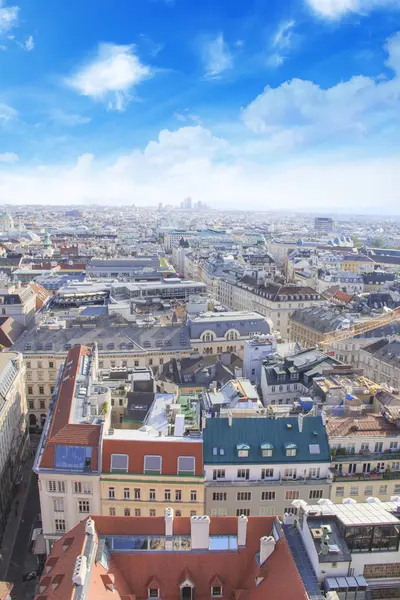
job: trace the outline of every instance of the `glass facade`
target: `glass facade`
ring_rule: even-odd
[[[347,546],[352,553],[366,552],[397,551],[399,547],[400,526],[392,524],[386,525],[362,526],[349,526],[345,528],[345,538]]]
[[[55,453],[55,468],[63,470],[91,471],[92,463],[92,448],[88,447],[57,445]]]

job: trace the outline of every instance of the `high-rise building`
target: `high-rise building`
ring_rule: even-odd
[[[316,217],[314,221],[314,228],[316,231],[327,232],[332,232],[334,227],[334,222],[332,218],[330,217]]]
[[[187,210],[191,210],[192,208],[192,199],[189,197],[188,197],[184,199],[183,204],[183,208]]]

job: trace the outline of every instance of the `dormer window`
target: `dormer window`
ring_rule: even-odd
[[[296,456],[297,452],[297,446],[298,445],[290,443],[292,444],[286,444],[285,447],[286,452],[286,456],[292,457]]]
[[[211,596],[214,598],[222,597],[223,593],[222,592],[222,587],[220,586],[212,586],[211,591]]]
[[[160,597],[159,590],[160,592],[159,588],[149,588],[148,591],[148,598],[158,598]]]
[[[237,444],[237,453],[238,457],[245,458],[243,457],[248,457],[249,453],[250,447],[248,444],[240,443],[242,444]]]
[[[261,444],[261,453],[263,457],[271,457],[273,453],[273,445],[270,443],[263,443],[265,444]]]

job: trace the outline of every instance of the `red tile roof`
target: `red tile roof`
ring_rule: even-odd
[[[64,445],[85,446],[89,446],[93,448],[92,460],[92,469],[97,471],[98,465],[98,450],[101,428],[97,425],[70,423],[71,413],[76,383],[76,379],[80,371],[82,356],[90,356],[91,352],[89,347],[81,345],[77,345],[70,349],[66,358],[64,365],[63,377],[59,387],[58,395],[54,409],[48,437],[44,449],[40,464],[40,468],[54,468],[55,448],[57,444]]]
[[[157,582],[162,600],[176,600],[179,596],[179,586],[187,577],[194,584],[196,600],[210,600],[211,582],[221,582],[223,587],[223,597],[239,600],[307,600],[308,596],[296,567],[284,535],[276,543],[274,551],[264,564],[259,568],[257,557],[260,547],[260,538],[271,533],[275,517],[248,517],[246,546],[236,551],[191,552],[185,553],[163,552],[156,553],[142,552],[111,554],[108,571],[98,563],[92,567],[88,592],[88,600],[107,600],[111,595],[116,600],[147,600],[149,583]],[[76,557],[82,551],[86,522],[82,522],[68,534],[74,540],[70,548],[64,553],[62,539],[54,544],[49,560],[56,555],[60,559],[47,575],[53,579],[61,573],[66,576],[60,580],[60,586],[53,592],[51,583],[45,591],[45,600],[69,600],[72,592],[72,575]],[[94,518],[97,534],[165,534],[164,518],[95,517]],[[237,518],[225,517],[211,518],[211,534],[221,534],[225,532],[237,533]],[[174,518],[174,532],[188,533],[190,529],[190,520],[186,518]],[[114,580],[115,591],[111,592],[107,586]],[[256,587],[255,578],[263,578],[260,584]]]
[[[111,458],[111,454],[128,454],[129,458],[128,467],[128,473],[140,474],[144,474],[144,457],[147,455],[158,455],[162,456],[162,475],[177,475],[178,457],[191,456],[195,456],[195,475],[199,476],[203,476],[203,445],[201,440],[186,442],[168,439],[161,440],[153,439],[149,441],[106,439],[103,442],[103,449],[102,470],[105,474],[110,472]]]

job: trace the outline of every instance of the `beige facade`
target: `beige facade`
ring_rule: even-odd
[[[301,499],[309,503],[316,503],[320,498],[330,498],[330,479],[308,479],[304,481],[289,480],[285,481],[275,481],[223,482],[215,481],[207,482],[205,494],[206,514],[213,516],[238,516],[242,514],[249,516],[281,516],[294,510],[292,504],[293,500]]]
[[[204,514],[204,478],[194,476],[136,475],[109,473],[111,474],[102,473],[100,485],[101,495],[101,514],[105,515],[128,516],[152,516],[163,517],[167,507],[174,507],[175,515],[186,517]]]
[[[363,368],[365,375],[378,383],[384,384],[395,389],[400,390],[400,362],[393,351],[393,357],[389,347],[387,356],[374,356],[374,352],[369,352],[365,349],[360,349],[359,356],[359,364],[360,368]]]

